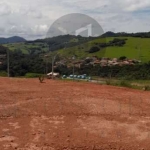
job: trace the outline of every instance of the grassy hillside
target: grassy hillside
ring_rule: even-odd
[[[144,62],[150,61],[150,38],[146,38],[130,37],[116,37],[120,39],[124,38],[128,39],[123,47],[115,46],[108,47],[103,50],[100,51],[95,53],[89,53],[87,52],[91,46],[95,45],[95,43],[101,43],[105,40],[101,38],[93,40],[83,45],[80,45],[68,48],[65,48],[58,50],[59,54],[66,57],[70,57],[73,55],[77,55],[77,58],[83,58],[89,56],[107,57],[114,58],[118,58],[122,56],[125,56],[132,59],[138,59]],[[43,51],[47,51],[48,50],[48,46],[46,44],[38,42],[34,43],[24,43],[8,44],[3,44],[11,50],[20,50],[24,53],[29,53],[30,51],[28,50],[33,49],[35,49]],[[115,38],[113,37],[111,37],[106,39],[107,42],[111,41]]]
[[[64,50],[64,49],[59,50],[59,52],[61,55],[70,56],[74,54],[78,56],[80,58],[90,56],[106,57],[113,58],[118,58],[122,56],[125,56],[132,59],[138,59],[144,62],[150,61],[150,38],[141,38],[127,37],[128,40],[127,40],[125,45],[122,47],[113,46],[105,48],[104,50],[94,53],[91,54],[87,52],[86,53],[87,49],[86,48],[80,49],[80,46],[77,46],[70,48]],[[92,41],[91,41],[89,45],[94,45],[94,43],[101,43],[102,39],[97,39]],[[107,38],[107,42],[108,42],[114,39],[112,36],[111,38]],[[121,37],[118,38],[121,39]],[[125,38],[124,36],[123,38]]]
[[[3,44],[3,46],[7,47],[11,50],[13,51],[16,50],[21,50],[24,54],[28,54],[30,51],[30,50],[34,49],[37,50],[35,49],[39,50],[44,51],[48,50],[48,46],[45,44],[39,42],[38,44],[38,42],[34,43],[29,43],[23,42],[21,43],[15,43],[7,44]]]
[[[135,38],[129,37],[131,38],[127,38],[126,44],[122,47],[110,47],[106,48],[106,51],[105,56],[109,57],[113,58],[111,57],[116,57],[125,56],[129,58],[134,58],[139,59],[143,62],[146,62],[150,60],[150,38]],[[108,39],[110,40],[113,38],[109,39],[111,38]]]

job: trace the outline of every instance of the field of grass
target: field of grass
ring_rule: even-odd
[[[150,90],[150,81],[148,80],[126,80],[120,79],[110,78],[112,79],[108,78],[102,78],[98,77],[94,76],[96,77],[92,77],[92,80],[98,81],[96,82],[102,84],[107,85],[111,85],[115,86],[124,87],[135,89],[142,90],[145,88],[143,87],[148,87],[147,91],[148,90]]]
[[[111,57],[116,57],[125,56],[129,58],[130,58],[134,59],[133,58],[141,60],[142,62],[146,62],[150,60],[150,39],[148,38],[135,38],[129,37],[131,38],[127,38],[126,44],[122,47],[108,47],[106,50],[105,56],[109,57],[113,58]]]
[[[37,49],[35,48],[40,49],[43,51],[45,51],[49,48],[46,46],[47,45],[39,42],[40,43],[27,43],[21,42],[23,43],[14,43],[10,44],[12,43],[7,44],[3,44],[3,46],[7,47],[11,50],[13,51],[16,50],[21,50],[24,54],[28,54],[30,49],[34,49],[32,48]]]
[[[59,50],[59,53],[62,55],[68,56],[68,57],[73,55],[74,54],[78,56],[78,58],[81,58],[91,56],[105,57],[114,58],[118,58],[122,56],[125,56],[131,59],[137,59],[142,61],[143,62],[148,62],[150,59],[150,39],[148,38],[141,38],[127,37],[128,40],[127,40],[125,45],[122,47],[113,46],[105,48],[105,49],[98,52],[94,53],[91,54],[86,51],[88,50],[86,47],[78,46],[70,48],[64,50],[64,49]],[[96,39],[87,44],[89,46],[87,46],[88,48],[96,43],[100,43],[105,40],[103,39]],[[106,41],[108,42],[114,39],[115,38],[107,38]],[[82,49],[79,48],[82,47]],[[124,36],[123,38],[125,38]]]
[[[113,58],[118,58],[122,56],[125,56],[132,59],[137,59],[142,61],[143,62],[148,62],[150,59],[150,38],[123,37],[118,37],[120,38],[124,38],[128,39],[125,45],[121,47],[115,46],[108,47],[103,50],[100,51],[95,53],[88,53],[87,51],[96,43],[102,43],[106,40],[108,42],[114,39],[112,36],[111,38],[103,39],[98,39],[94,40],[82,45],[75,46],[70,48],[66,48],[58,50],[59,54],[66,57],[72,57],[72,55],[76,55],[78,59],[84,58],[90,56],[106,57]],[[35,48],[40,49],[43,51],[49,50],[47,49],[49,48],[45,45],[39,42],[40,43],[22,43],[8,44],[4,44],[4,46],[9,48],[11,50],[21,50],[24,54],[29,53],[29,49]]]

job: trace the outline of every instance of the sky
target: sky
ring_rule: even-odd
[[[50,27],[56,20],[65,15],[73,13],[81,13],[89,16],[96,20],[101,26],[105,32],[109,31],[116,32],[127,32],[131,33],[140,32],[146,32],[150,31],[150,0],[9,0],[11,1],[5,0],[0,0],[0,21],[1,19],[0,28],[0,37],[4,37],[19,36],[26,38],[28,40],[32,40],[41,38],[45,38],[47,32]]]

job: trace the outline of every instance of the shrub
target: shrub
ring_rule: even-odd
[[[124,60],[128,58],[126,56],[122,56],[118,59],[120,60]]]
[[[146,85],[147,86],[144,86],[143,90],[145,91],[149,91],[150,90],[150,86]]]
[[[93,47],[89,50],[89,53],[94,53],[99,51],[100,49],[101,48],[95,46]]]
[[[7,77],[7,72],[3,71],[0,71],[0,76],[3,77]]]
[[[26,73],[25,76],[27,78],[39,78],[37,77],[42,76],[42,74],[34,73]]]
[[[116,86],[125,87],[132,88],[132,85],[128,82],[124,80],[117,82],[119,81],[116,82],[110,79],[107,79],[106,82],[107,85],[112,85]]]
[[[122,80],[119,84],[119,86],[126,87],[130,87],[131,89],[132,85],[130,83],[124,80]]]
[[[106,81],[106,85],[112,85],[111,79],[107,79]]]

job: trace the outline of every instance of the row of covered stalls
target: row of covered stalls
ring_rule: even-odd
[[[68,75],[70,76],[64,75],[63,74],[62,79],[72,79],[85,80],[91,80],[92,78],[91,77],[86,75],[87,74],[82,74],[84,75]],[[56,78],[60,78],[61,77],[59,73],[52,72],[54,73],[51,72],[47,74],[47,78],[49,79]]]
[[[82,74],[84,75],[68,75],[70,76],[63,75],[62,78],[65,79],[65,78],[72,79],[78,79],[87,80],[91,80],[91,77],[86,75],[87,74]]]

